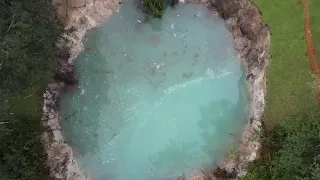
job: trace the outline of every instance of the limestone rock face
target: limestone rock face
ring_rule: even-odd
[[[53,0],[53,4],[57,12],[59,17],[64,24],[66,29],[71,28],[71,27],[75,30],[70,33],[65,35],[66,41],[57,42],[60,47],[60,50],[57,57],[58,61],[57,71],[55,76],[56,82],[48,85],[43,95],[44,99],[42,122],[44,128],[43,139],[44,144],[47,155],[47,163],[50,169],[50,175],[52,180],[85,180],[89,179],[80,170],[74,156],[73,150],[65,141],[62,135],[59,120],[60,122],[59,107],[60,93],[68,86],[77,84],[78,80],[74,68],[73,61],[83,49],[82,41],[85,35],[86,31],[99,25],[105,20],[118,10],[118,0],[101,0],[97,1],[91,0]]]
[[[59,52],[57,57],[58,57],[57,71],[55,77],[56,80],[63,82],[69,85],[75,85],[78,83],[78,79],[76,74],[75,72],[75,68],[73,64],[74,63],[68,63],[68,61],[70,57],[69,49],[67,48],[61,48]]]
[[[110,17],[112,13],[117,12],[120,4],[117,0],[53,0],[53,4],[61,20],[67,29],[72,27],[75,30],[65,36],[68,42],[62,41],[58,43],[62,50],[58,56],[58,67],[56,75],[56,83],[49,84],[43,95],[44,101],[42,123],[45,130],[43,135],[43,139],[47,155],[51,178],[53,180],[89,180],[80,170],[74,156],[73,150],[65,141],[61,133],[60,128],[59,102],[60,94],[68,85],[77,84],[77,77],[74,71],[73,61],[83,50],[82,40],[88,30],[97,26]],[[243,62],[247,71],[247,81],[250,93],[251,109],[250,116],[242,138],[242,144],[237,157],[228,157],[220,167],[225,172],[231,174],[233,178],[209,176],[212,179],[236,179],[246,173],[245,169],[248,163],[256,158],[256,154],[260,146],[259,140],[256,133],[261,131],[261,120],[265,105],[266,83],[265,70],[270,58],[269,48],[270,44],[270,36],[268,28],[262,21],[261,15],[258,9],[248,0],[190,0],[187,2],[202,3],[218,12],[225,21],[233,36],[235,41],[235,48],[238,56]],[[191,180],[204,180],[204,176],[197,174]]]
[[[239,58],[243,61],[247,74],[247,78],[246,78],[249,88],[251,107],[250,115],[242,139],[242,144],[239,151],[239,155],[237,158],[231,157],[227,158],[221,166],[221,168],[232,174],[237,173],[236,179],[246,174],[246,170],[248,163],[256,158],[260,146],[258,134],[262,128],[262,117],[265,105],[266,83],[265,71],[270,59],[270,35],[268,26],[263,23],[262,16],[257,7],[248,0],[212,0],[209,4],[220,13],[222,18],[225,19],[227,26],[232,33],[235,41],[235,48]]]
[[[197,174],[189,179],[187,180],[207,180],[208,178],[211,180],[229,180],[238,179],[246,174],[246,170],[248,163],[254,160],[260,147],[259,133],[262,129],[262,116],[265,108],[266,82],[265,70],[271,57],[270,52],[270,34],[268,26],[263,23],[262,16],[258,8],[249,0],[188,0],[192,3],[202,3],[207,5],[211,9],[218,12],[225,21],[228,28],[232,33],[235,43],[235,48],[238,56],[243,63],[247,72],[247,76],[246,79],[248,84],[250,96],[250,101],[251,105],[250,110],[250,115],[242,137],[242,143],[237,156],[228,156],[219,167],[219,170],[213,174],[208,174],[204,173],[201,175]]]
[[[79,8],[87,6],[86,5],[86,0],[70,0],[70,4],[72,8]]]

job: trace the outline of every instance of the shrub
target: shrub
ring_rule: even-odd
[[[55,15],[54,11],[49,0],[32,0],[26,1],[12,0],[8,3],[0,2],[0,60],[1,64],[0,79],[1,82],[0,87],[2,90],[6,90],[10,92],[14,92],[18,93],[30,86],[47,84],[49,79],[53,77],[55,65],[54,55],[57,48],[55,44],[62,30]]]
[[[320,160],[320,116],[317,114],[306,115],[304,114],[287,120],[283,125],[265,133],[263,137],[262,157],[250,165],[249,167],[247,176],[242,179],[249,180],[316,180],[320,179],[320,166],[319,168]]]
[[[144,8],[147,12],[148,13],[152,16],[156,18],[162,18],[165,10],[166,4],[165,5],[165,0],[144,0],[144,3],[143,1]]]
[[[48,172],[44,165],[45,155],[41,141],[41,135],[42,133],[40,121],[42,112],[42,94],[45,87],[52,79],[56,66],[55,55],[57,50],[56,43],[60,37],[62,32],[62,28],[57,19],[50,0],[30,0],[26,1],[18,0],[7,0],[0,2],[0,100],[1,104],[0,111],[0,180],[34,180],[47,179]]]

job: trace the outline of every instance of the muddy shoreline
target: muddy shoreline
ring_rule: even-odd
[[[86,180],[91,178],[85,176],[80,170],[77,163],[72,149],[63,138],[61,131],[59,109],[60,94],[69,86],[75,86],[77,82],[77,77],[74,70],[73,60],[84,50],[82,42],[87,31],[98,26],[105,21],[114,13],[118,11],[120,2],[117,0],[103,0],[99,1],[87,0],[53,0],[53,4],[61,20],[66,28],[72,27],[75,30],[64,37],[69,41],[58,42],[61,49],[58,58],[58,66],[56,76],[56,82],[49,84],[43,95],[44,101],[42,123],[45,130],[43,134],[43,140],[47,156],[47,163],[50,170],[50,175],[52,180]],[[224,177],[218,177],[215,179],[233,179],[245,174],[245,170],[249,161],[255,160],[260,144],[255,132],[260,132],[262,128],[261,121],[265,105],[266,83],[265,70],[270,58],[269,48],[270,44],[270,36],[268,28],[262,21],[261,14],[257,8],[248,0],[213,0],[211,1],[203,0],[201,1],[189,1],[192,3],[202,3],[213,10],[218,12],[225,21],[235,40],[235,48],[238,56],[243,62],[247,71],[247,81],[249,89],[251,105],[251,110],[249,119],[242,137],[242,143],[237,157],[227,157],[224,162],[220,167],[223,173]],[[197,177],[198,180],[203,179],[203,177]],[[219,172],[214,174],[220,176]]]

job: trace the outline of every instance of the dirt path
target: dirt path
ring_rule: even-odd
[[[304,6],[305,20],[305,26],[306,36],[308,48],[308,54],[311,62],[314,75],[317,77],[318,89],[318,94],[317,99],[318,104],[320,104],[320,79],[319,68],[316,57],[315,51],[313,45],[311,30],[310,23],[309,6],[308,0],[302,0]]]

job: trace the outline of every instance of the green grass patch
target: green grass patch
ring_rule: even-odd
[[[270,27],[272,31],[271,42],[272,43],[271,48],[272,57],[271,64],[267,70],[268,83],[267,88],[267,105],[265,113],[264,121],[269,125],[281,123],[289,116],[311,110],[316,108],[317,99],[316,94],[317,89],[315,83],[316,79],[313,75],[309,58],[306,55],[307,49],[305,33],[304,18],[304,10],[302,4],[298,4],[296,0],[284,0],[280,1],[274,0],[252,0],[261,10],[264,20]],[[320,19],[319,14],[316,9],[320,7],[320,1],[314,0],[309,0],[312,8],[311,16],[313,17],[312,24],[313,29],[319,30],[320,26]]]
[[[280,1],[272,0],[252,0],[261,10],[264,20],[270,27],[272,31],[271,42],[271,49],[272,57],[271,64],[267,70],[268,83],[267,88],[267,105],[264,118],[263,119],[267,126],[264,130],[262,137],[262,147],[260,151],[260,157],[248,167],[248,174],[242,179],[247,180],[316,180],[320,179],[320,148],[320,121],[319,110],[317,104],[317,89],[316,78],[312,73],[311,64],[307,52],[308,52],[305,33],[304,9],[302,3],[299,4],[297,0],[284,0]],[[319,64],[320,50],[320,12],[320,0],[309,0],[311,21],[312,35]]]
[[[38,118],[42,111],[41,100],[43,100],[36,95],[38,94],[29,94],[28,96],[22,97],[14,98],[12,102],[11,111],[15,116],[20,117],[33,117]]]

